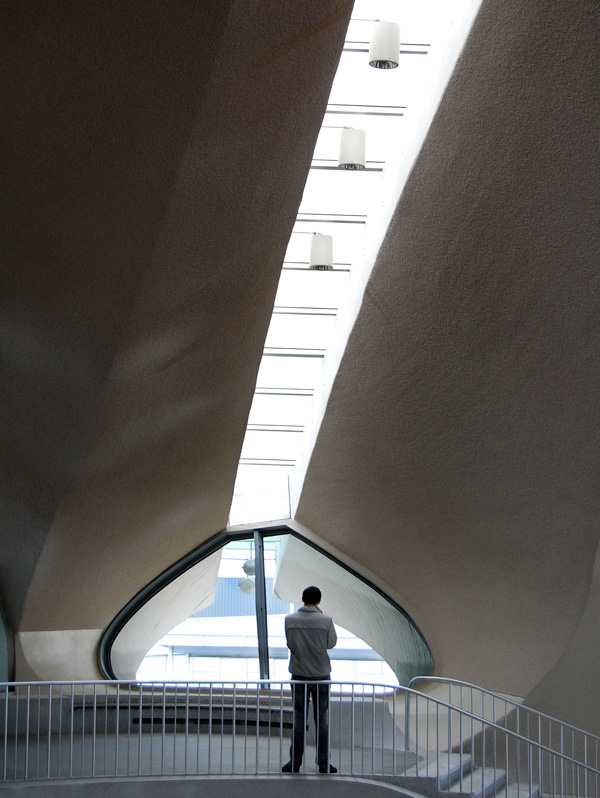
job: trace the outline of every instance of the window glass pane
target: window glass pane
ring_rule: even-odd
[[[302,429],[282,431],[278,430],[260,430],[248,429],[245,438],[241,454],[241,459],[274,460],[279,460],[283,462],[295,461],[300,451],[302,440]]]
[[[323,592],[322,609],[333,617],[338,637],[337,645],[331,651],[332,681],[397,684],[396,673],[405,681],[415,674],[429,672],[431,664],[428,649],[409,620],[382,596],[349,571],[295,536],[285,533],[263,536],[270,679],[289,679],[287,650],[283,619],[301,603],[302,591],[307,584],[318,584]],[[228,681],[240,681],[259,678],[257,625],[255,611],[255,554],[253,540],[232,541],[221,550],[218,571],[214,573],[215,584],[206,586],[205,593],[213,599],[184,621],[177,625],[152,648],[138,670],[138,678]],[[211,574],[205,567],[201,574]]]
[[[283,395],[280,393],[274,394],[255,394],[248,421],[249,424],[295,424],[304,425],[310,413],[312,402],[312,391],[304,394]]]
[[[260,365],[257,380],[257,387],[306,388],[311,388],[320,383],[322,372],[322,358],[318,357],[286,356],[274,356],[263,357]]]
[[[315,312],[311,313],[307,312],[277,312],[273,314],[265,343],[266,347],[276,346],[281,347],[319,349],[325,348],[331,339],[335,326],[335,315],[331,312],[327,315]]]
[[[306,270],[283,270],[280,280],[275,305],[288,307],[292,306],[337,308],[346,301],[350,276],[348,272],[332,271],[313,271]]]
[[[307,180],[299,210],[299,213],[313,214],[318,213],[333,214],[366,214],[381,186],[381,172],[345,170],[324,170],[312,169]]]
[[[270,465],[264,463],[241,461],[238,468],[229,520],[230,526],[246,522],[248,518],[254,518],[266,513],[266,520],[275,520],[289,517],[290,508],[289,487],[289,479],[293,469],[293,464],[287,464],[282,463]]]

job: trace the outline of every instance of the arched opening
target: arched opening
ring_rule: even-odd
[[[129,604],[108,629],[101,647],[102,664],[109,677],[144,680],[241,681],[263,678],[282,680],[289,678],[283,619],[299,605],[303,588],[310,583],[321,586],[324,611],[332,616],[338,632],[338,645],[331,652],[333,681],[406,684],[411,677],[432,672],[431,654],[423,636],[405,612],[372,584],[285,526],[241,533],[223,534],[165,573]]]

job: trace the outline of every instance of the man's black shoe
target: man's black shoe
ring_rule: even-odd
[[[300,769],[300,767],[293,767],[292,763],[290,760],[289,762],[285,764],[282,768],[282,772],[287,773],[299,773]]]
[[[322,774],[330,772],[328,773],[337,773],[338,771],[336,767],[330,764],[329,766],[325,765],[320,765],[319,768],[319,773]]]

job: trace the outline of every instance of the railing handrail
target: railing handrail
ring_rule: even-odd
[[[329,765],[318,764],[318,773],[339,772],[368,777],[430,777],[438,790],[458,789],[501,798],[533,798],[541,793],[555,798],[600,798],[599,750],[585,736],[582,756],[579,745],[567,748],[542,742],[542,734],[530,736],[458,705],[407,686],[323,680],[316,682],[265,679],[202,681],[92,680],[69,681],[1,682],[0,782],[63,778],[92,780],[99,777],[282,773],[291,772],[294,746],[300,745],[307,774],[308,744],[321,751],[317,719],[311,743],[303,726],[301,742],[297,737],[297,717],[291,722],[293,687],[323,684],[341,688],[335,697],[331,689],[324,719]],[[322,693],[315,688],[312,698],[318,708]],[[289,742],[290,762],[284,765]],[[456,731],[461,741],[456,748]],[[262,734],[267,744],[259,743]]]
[[[201,679],[189,680],[148,680],[144,679],[122,680],[101,679],[79,680],[56,680],[14,681],[0,682],[0,690],[7,687],[48,686],[96,685],[122,685],[138,686],[145,687],[155,685],[171,685],[175,686],[192,685],[273,685],[290,685],[295,682],[291,679],[269,679],[254,679],[240,680],[236,679],[208,680]],[[367,683],[330,679],[311,682],[316,684],[321,683],[336,685],[342,685],[373,688],[383,688],[389,691],[408,689],[401,685],[391,685],[387,683]],[[301,681],[296,683],[305,684]]]
[[[600,774],[600,768],[595,768],[562,752],[547,746],[520,733],[514,731],[493,721],[484,718],[476,714],[457,706],[408,688],[401,687],[400,689],[411,695],[415,695],[417,698],[431,702],[483,724],[487,727],[505,734],[526,744],[534,747],[539,751],[543,751],[584,769]]]
[[[416,700],[423,700],[482,724],[489,729],[497,731],[530,746],[539,752],[544,752],[585,770],[600,775],[600,769],[543,744],[507,727],[431,695],[425,694],[408,686],[381,684],[369,684],[331,680],[321,680],[310,683],[315,684],[343,685],[376,688],[383,688],[402,693],[407,697],[414,696]],[[133,686],[142,688],[158,685],[163,688],[171,686],[208,685],[230,685],[234,686],[245,685],[291,685],[295,683],[305,685],[307,682],[294,682],[290,680],[257,679],[253,680],[214,680],[177,681],[101,680],[0,682],[0,689],[13,687],[98,686]],[[447,681],[440,677],[415,677],[409,684],[420,679]],[[463,686],[468,686],[478,689],[483,689],[465,682]],[[556,723],[561,724],[556,718],[548,718]],[[373,690],[370,697],[375,698],[376,694]],[[595,739],[594,735],[583,734]],[[454,684],[459,680],[452,680]]]
[[[590,739],[600,742],[600,736],[596,735],[592,733],[527,706],[503,695],[471,683],[451,678],[430,676],[416,676],[409,681],[408,687],[412,689],[413,683],[422,682],[430,682],[443,683],[465,687],[476,690],[502,702],[509,704],[518,709],[557,724],[561,727],[566,728],[579,733]]]

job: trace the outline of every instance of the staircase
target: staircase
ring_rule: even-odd
[[[491,767],[474,767],[471,756],[458,753],[444,754],[440,759],[410,768],[400,781],[402,786],[409,787],[416,792],[421,792],[429,796],[436,794],[440,796],[457,795],[469,795],[473,798],[490,798],[490,796],[500,796],[507,798],[538,798],[540,794],[539,784],[507,783],[506,771]]]

